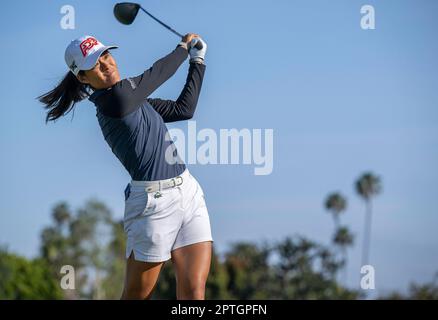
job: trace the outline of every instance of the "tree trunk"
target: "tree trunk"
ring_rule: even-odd
[[[338,213],[334,213],[333,215],[335,226],[335,230],[336,228],[335,233],[339,228],[340,223],[339,219],[339,215]]]
[[[345,287],[347,287],[348,275],[348,257],[347,248],[345,245],[342,250],[342,251],[344,262],[343,271],[342,269],[343,275],[343,282]]]
[[[371,233],[372,215],[372,211],[371,200],[367,199],[369,200],[366,200],[366,212],[365,217],[364,236],[363,247],[362,262],[362,266],[370,264],[369,263],[370,251]]]

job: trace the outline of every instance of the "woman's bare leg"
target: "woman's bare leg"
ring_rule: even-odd
[[[210,268],[212,252],[212,245],[211,241],[208,241],[182,247],[171,252],[173,262],[175,269],[177,285],[177,299],[182,300],[205,300],[205,286]]]
[[[124,300],[129,300],[150,299],[158,279],[161,269],[165,262],[154,263],[135,261],[132,253],[127,262],[126,272],[125,287],[121,299]]]

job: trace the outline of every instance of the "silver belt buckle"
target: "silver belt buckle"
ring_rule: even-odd
[[[174,179],[178,179],[179,178],[180,179],[180,183],[178,184],[175,183],[175,186],[178,186],[182,184],[183,182],[183,178],[180,176],[178,176]]]
[[[183,178],[180,176],[175,177],[177,178],[172,178],[171,181],[173,182],[173,186],[171,186],[171,188],[181,185],[183,181]],[[179,178],[181,182],[179,183],[178,183],[175,181]]]

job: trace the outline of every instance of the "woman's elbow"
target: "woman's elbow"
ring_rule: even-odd
[[[194,114],[194,110],[192,111],[188,111],[184,112],[181,116],[182,119],[180,120],[189,120],[193,118]]]
[[[189,104],[187,103],[181,104],[182,103],[178,104],[178,107],[180,111],[180,115],[182,120],[188,120],[192,119],[195,113],[196,105],[197,104]]]

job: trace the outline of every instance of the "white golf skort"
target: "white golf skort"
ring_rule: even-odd
[[[197,180],[186,169],[181,175],[172,179],[149,182],[132,180],[125,189],[125,201],[124,228],[127,236],[126,255],[128,259],[132,252],[135,260],[147,262],[160,262],[170,260],[172,251],[181,247],[200,242],[213,241],[211,231],[209,216],[204,197],[203,191]]]

